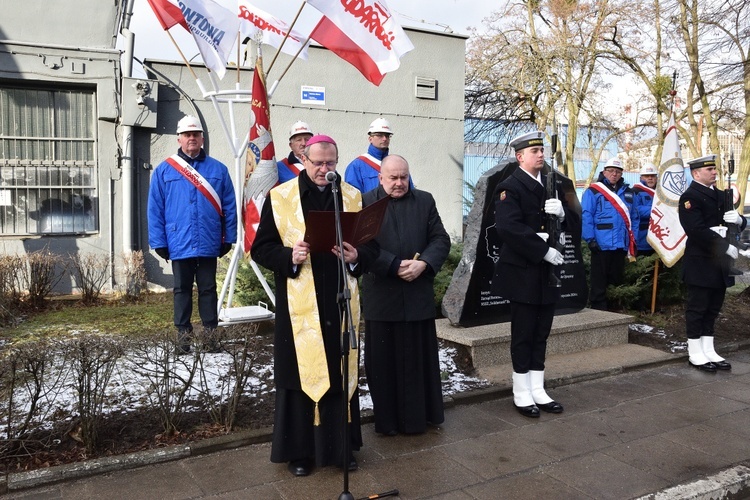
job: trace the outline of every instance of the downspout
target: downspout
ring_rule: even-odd
[[[123,255],[128,256],[133,249],[133,179],[134,175],[133,168],[133,127],[125,124],[122,128],[123,154],[121,162],[122,174],[122,247]],[[129,29],[133,8],[134,0],[127,0],[124,11],[121,32],[125,39],[125,46],[122,61],[122,74],[124,78],[131,78],[134,54],[134,40],[135,36]],[[120,93],[124,100],[125,91]]]

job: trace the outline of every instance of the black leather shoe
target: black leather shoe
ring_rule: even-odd
[[[716,369],[721,370],[731,370],[731,364],[725,360],[724,360],[717,362],[713,362],[713,363],[716,367]]]
[[[311,465],[309,460],[305,459],[297,460],[288,462],[288,469],[291,474],[298,477],[307,476],[311,473]]]
[[[559,403],[555,401],[551,401],[550,403],[542,404],[537,404],[539,409],[548,413],[555,413],[555,414],[563,412],[563,406]]]
[[[520,414],[527,417],[534,418],[538,418],[540,415],[539,408],[535,405],[521,407],[514,404],[514,406]]]
[[[688,360],[690,366],[692,366],[700,370],[712,373],[715,373],[717,369],[717,365],[716,364],[712,362],[708,362],[704,364],[695,364],[691,362]]]
[[[355,458],[352,456],[349,461],[347,467],[350,472],[358,470],[358,464]]]

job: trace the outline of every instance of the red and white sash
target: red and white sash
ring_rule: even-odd
[[[377,159],[371,155],[366,154],[358,157],[358,158],[370,166],[374,169],[379,173],[381,170],[381,161]]]
[[[649,187],[642,184],[635,184],[633,187],[634,190],[640,190],[650,195],[652,198],[655,197],[655,190],[650,188]]]
[[[290,163],[288,159],[289,158],[285,158],[281,160],[282,162],[293,174],[298,175],[304,167],[301,163]]]
[[[628,208],[618,195],[611,190],[602,182],[597,182],[590,185],[590,187],[600,194],[612,204],[615,209],[622,218],[628,232],[629,243],[628,248],[628,257],[631,261],[635,259],[636,251],[636,244]]]
[[[194,185],[199,192],[203,194],[216,210],[220,217],[224,217],[220,199],[217,193],[207,180],[196,170],[192,166],[176,154],[166,159],[166,162],[187,179],[190,183]]]

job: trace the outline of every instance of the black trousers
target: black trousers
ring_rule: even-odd
[[[544,370],[547,340],[549,336],[554,316],[555,304],[543,304],[539,305],[511,302],[511,357],[514,373],[525,373],[531,370]]]
[[[703,336],[713,336],[715,321],[721,310],[725,296],[726,288],[710,288],[691,285],[687,285],[687,297],[685,313],[687,339],[697,339]]]
[[[627,254],[626,250],[615,250],[603,251],[599,250],[591,253],[591,269],[590,276],[591,286],[590,301],[592,309],[607,310],[606,290],[609,284],[616,285],[622,283],[625,262],[625,258]]]
[[[218,324],[216,273],[217,269],[217,257],[199,257],[172,261],[172,267],[174,279],[174,324],[179,330],[192,328],[191,321],[193,303],[192,298],[193,283],[197,283],[198,291],[198,309],[202,324],[205,328],[216,328]]]

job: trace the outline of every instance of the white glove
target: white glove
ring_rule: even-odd
[[[727,227],[723,226],[714,226],[709,228],[711,229],[711,230],[717,233],[720,237],[725,238],[726,236],[727,231]]]
[[[750,249],[746,249],[748,250],[739,250],[739,254],[747,258],[750,258]]]
[[[543,259],[543,260],[548,262],[554,265],[559,265],[563,264],[564,260],[563,255],[558,251],[554,248],[550,247],[547,251]]]
[[[732,259],[737,259],[739,253],[738,248],[732,245],[729,245],[726,251],[726,255],[727,255]]]
[[[538,233],[536,233],[545,243],[548,241],[549,237],[548,233],[542,232]]]
[[[544,210],[547,214],[554,215],[560,219],[561,221],[565,216],[561,201],[557,199],[552,198],[545,201]]]
[[[723,218],[724,222],[731,224],[740,225],[742,222],[742,216],[735,210],[731,210],[724,213]]]

